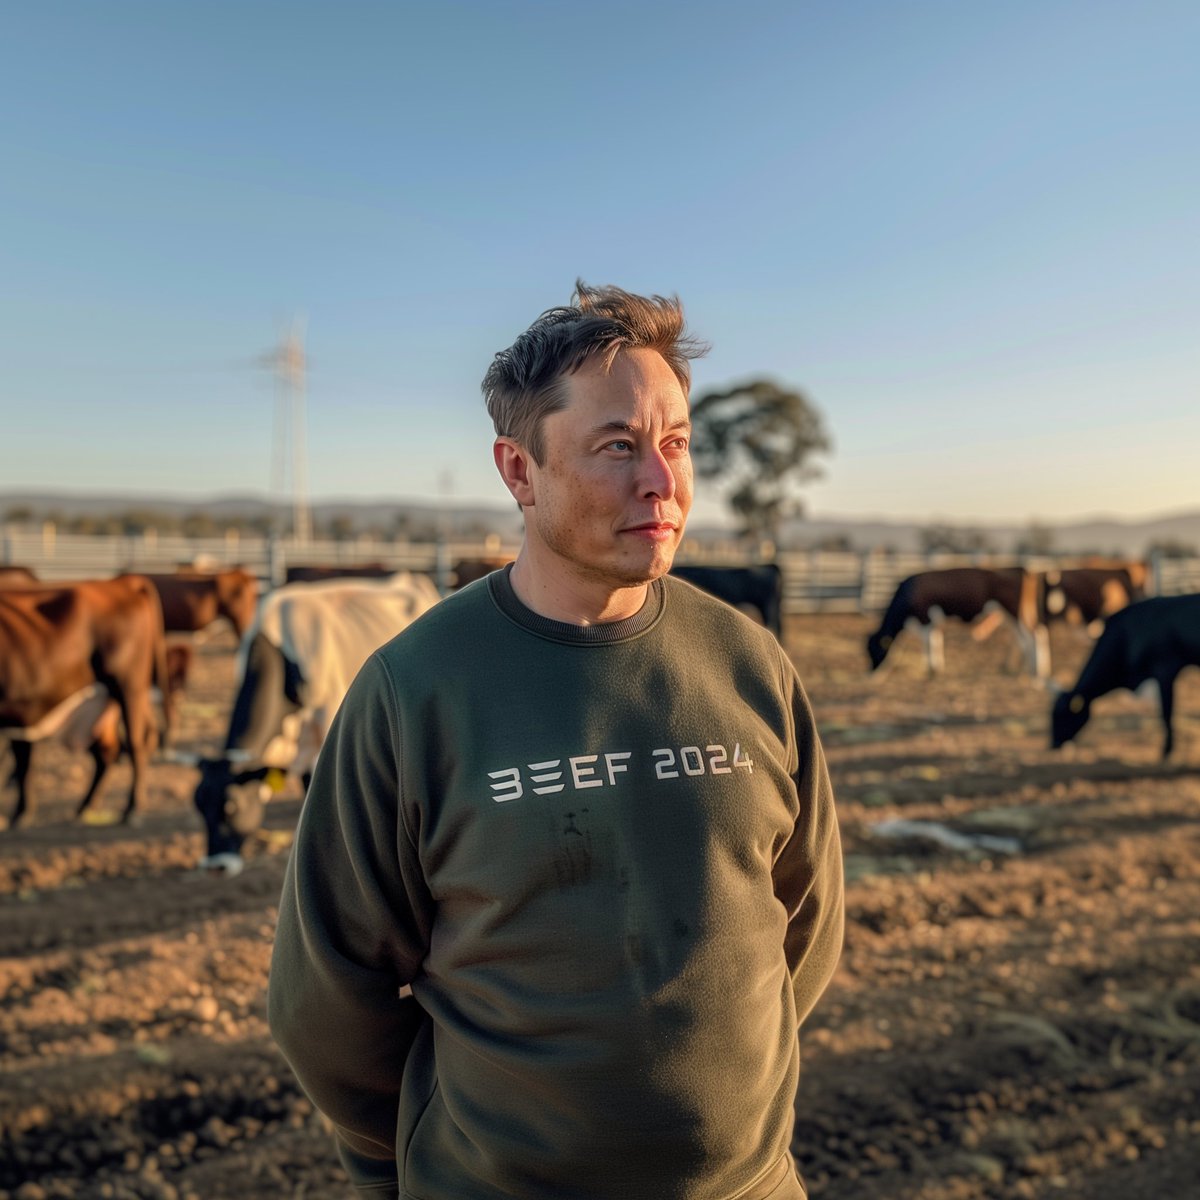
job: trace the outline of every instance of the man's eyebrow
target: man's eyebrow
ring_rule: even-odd
[[[639,426],[629,422],[616,420],[602,423],[594,427],[589,431],[588,436],[593,437],[615,432],[633,434],[640,432]],[[667,428],[667,432],[688,431],[692,428],[690,418],[685,417],[672,422]]]

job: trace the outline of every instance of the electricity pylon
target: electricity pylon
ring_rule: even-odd
[[[297,545],[306,545],[311,539],[311,516],[307,494],[306,427],[306,379],[307,361],[304,348],[304,321],[296,318],[289,332],[278,345],[259,359],[260,364],[273,370],[276,380],[276,397],[272,452],[271,492],[278,498],[285,494],[285,465],[289,443],[291,451],[291,486],[293,510],[293,536]]]

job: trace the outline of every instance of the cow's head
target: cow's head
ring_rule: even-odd
[[[1081,693],[1072,691],[1060,694],[1053,705],[1051,721],[1051,747],[1056,750],[1075,737],[1087,722],[1090,714],[1090,706],[1088,701]]]
[[[218,573],[215,583],[219,614],[229,619],[239,637],[243,636],[254,620],[257,608],[259,585],[255,576],[241,569],[234,569]]]
[[[877,670],[884,660],[893,641],[893,637],[882,633],[875,633],[868,638],[867,649],[871,664],[871,670]]]
[[[282,774],[278,769],[264,766],[241,768],[224,757],[200,760],[199,764],[201,775],[194,798],[194,803],[204,822],[206,830],[206,863],[214,864],[239,857],[243,841],[261,826],[264,806],[273,790],[273,776]]]
[[[248,645],[242,679],[234,705],[223,754],[197,762],[202,774],[193,800],[206,826],[208,861],[219,855],[237,855],[245,838],[261,826],[263,806],[283,776],[278,766],[265,765],[262,760],[269,745],[284,733],[284,719],[303,708],[305,687],[298,668],[281,650],[259,632]]]

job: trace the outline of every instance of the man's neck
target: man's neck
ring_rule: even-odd
[[[645,583],[615,589],[599,581],[568,574],[553,574],[535,567],[527,550],[523,549],[512,567],[510,581],[517,598],[528,608],[542,617],[579,626],[587,626],[624,620],[637,614],[646,602],[649,584]]]

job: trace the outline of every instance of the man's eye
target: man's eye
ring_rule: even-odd
[[[632,443],[627,440],[621,439],[609,443],[608,448],[624,452],[632,449]]]

